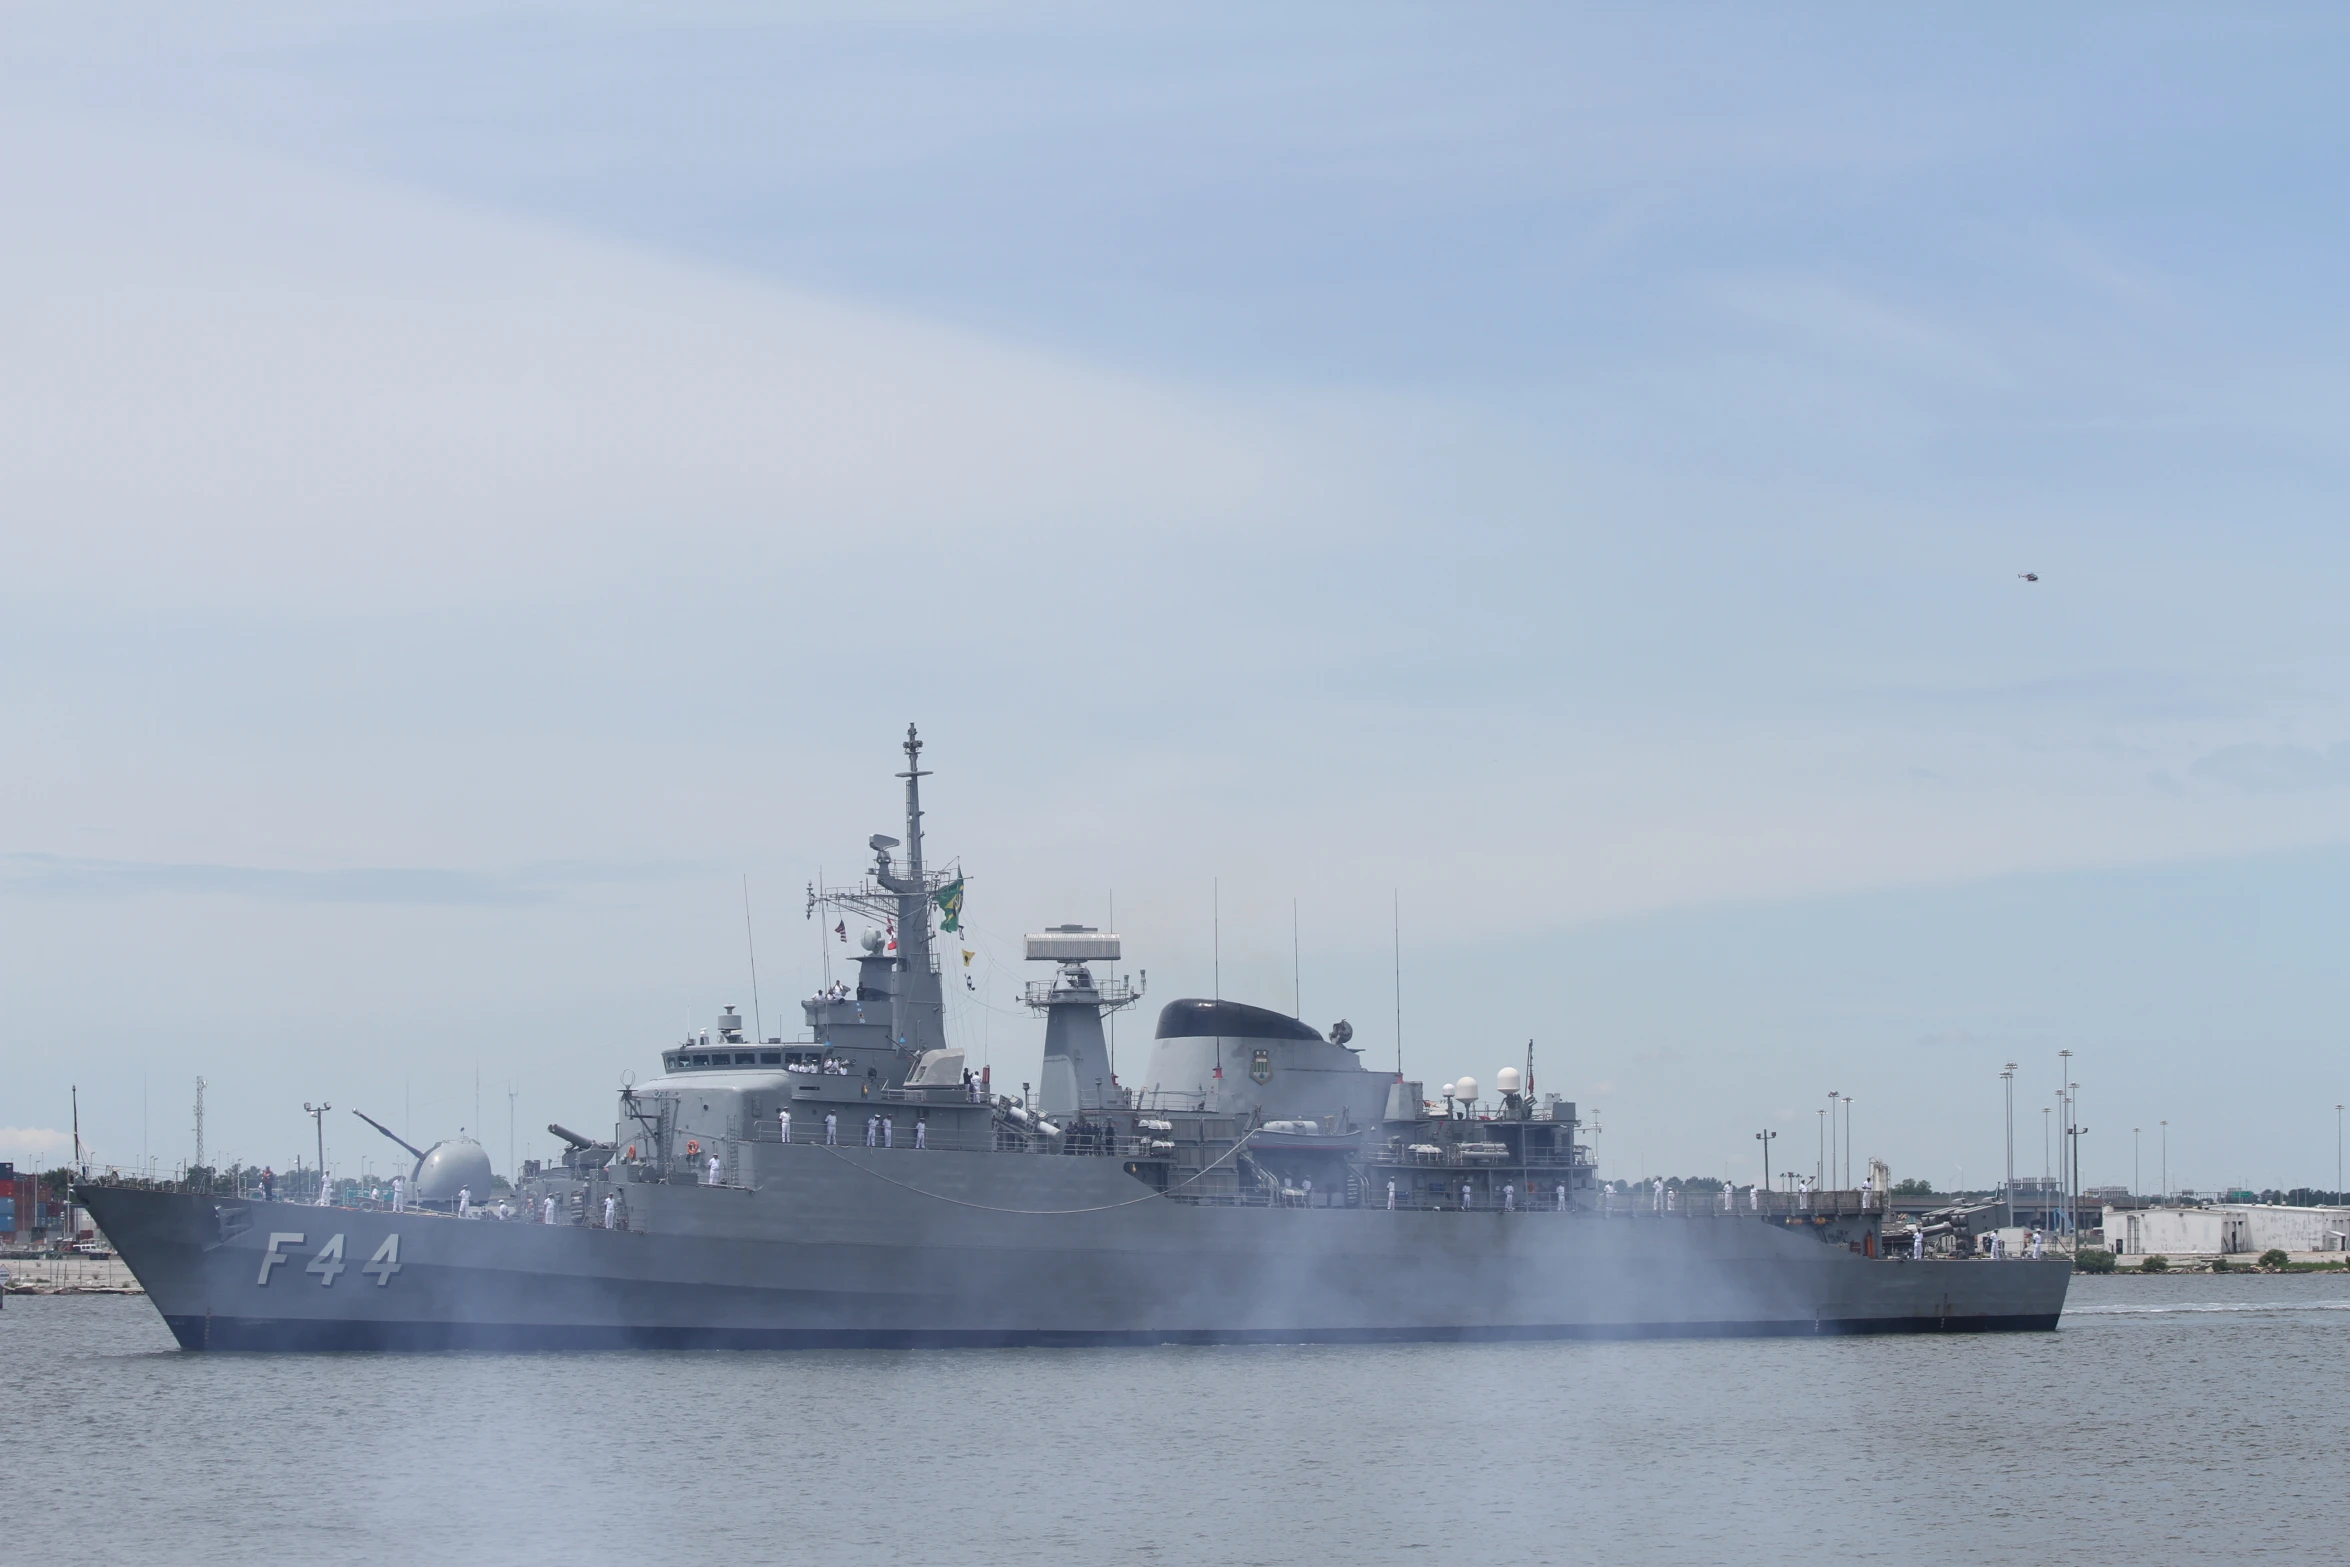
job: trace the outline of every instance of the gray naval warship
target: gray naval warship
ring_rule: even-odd
[[[1138,1000],[1116,934],[1067,924],[1027,937],[1026,958],[1051,966],[1023,998],[1045,1021],[1042,1083],[1011,1096],[947,1043],[937,936],[959,929],[961,871],[924,865],[921,742],[908,727],[904,839],[874,835],[870,874],[854,887],[810,889],[809,911],[872,920],[854,976],[807,999],[804,1038],[754,1038],[736,1012],[662,1053],[660,1074],[622,1087],[609,1137],[550,1128],[568,1147],[560,1161],[523,1166],[506,1201],[459,1216],[420,1155],[414,1207],[318,1207],[98,1181],[81,1196],[185,1348],[241,1350],[1034,1345],[1520,1339],[2049,1330],[2061,1315],[2070,1261],[1937,1258],[1890,1244],[1875,1192],[1621,1190],[1600,1182],[1574,1106],[1505,1068],[1489,1101],[1466,1079],[1431,1103],[1418,1083],[1364,1065],[1345,1024],[1325,1032],[1281,1012],[1217,998],[1166,1003],[1140,1083],[1113,1075],[1103,1019]]]

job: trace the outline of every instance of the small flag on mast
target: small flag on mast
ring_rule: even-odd
[[[947,932],[959,932],[964,893],[964,880],[959,877],[936,894],[934,900],[942,913],[941,929]]]

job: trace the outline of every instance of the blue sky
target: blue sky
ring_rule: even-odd
[[[43,1147],[74,1081],[104,1158],[184,1158],[190,1079],[211,1081],[213,1148],[284,1163],[320,1093],[445,1132],[517,1083],[519,1123],[589,1119],[671,1033],[746,995],[739,879],[761,909],[767,1013],[818,977],[797,889],[890,821],[895,740],[911,718],[933,739],[939,848],[965,856],[994,978],[959,1023],[1016,1078],[1038,1032],[1009,1009],[1020,929],[1115,913],[1157,997],[1208,988],[1210,884],[1221,883],[1225,990],[1348,1017],[1390,1048],[1389,900],[1404,907],[1406,1066],[1427,1080],[1491,1072],[1536,1036],[1547,1086],[1602,1105],[1611,1172],[1740,1168],[1764,1122],[1796,1141],[1829,1087],[1854,1093],[1862,1146],[1942,1184],[1997,1157],[1997,1069],[2019,1060],[2030,1116],[2076,1049],[2095,1179],[2127,1180],[2127,1128],[2170,1121],[2177,1181],[2329,1182],[2343,1061],[2342,878],[2350,784],[2344,581],[2343,21],[2323,8],[1855,18],[1848,10],[1204,9],[1148,19],[1078,8],[246,8],[228,25],[137,8],[15,8],[0,72],[0,199],[7,200],[0,698],[17,762],[0,782],[1,1142]]]

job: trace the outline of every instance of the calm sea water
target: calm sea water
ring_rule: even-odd
[[[2340,1562],[2350,1413],[2350,1276],[2078,1279],[2062,1329],[2048,1335],[1683,1343],[1119,1350],[286,1357],[180,1354],[142,1298],[14,1298],[0,1317],[0,1557],[12,1563],[725,1563],[1433,1563],[1442,1561],[2047,1563]]]

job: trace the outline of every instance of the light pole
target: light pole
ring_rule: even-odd
[[[2060,1050],[2059,1106],[2061,1119],[2058,1129],[2067,1139],[2059,1158],[2065,1161],[2059,1165],[2060,1187],[2064,1197],[2065,1228],[2070,1232],[2074,1218],[2071,1181],[2072,1161],[2071,1126],[2074,1118],[2070,1090],[2069,1060],[2072,1052],[2067,1048]]]
[[[2014,1142],[2013,1117],[2013,1086],[2017,1063],[2007,1063],[2000,1075],[2003,1087],[2005,1130],[2005,1183],[2002,1190],[2002,1198],[2009,1208],[2009,1221],[2013,1222]]]
[[[2049,1212],[2053,1185],[2052,1168],[2050,1160],[2050,1107],[2043,1106],[2043,1180],[2038,1195],[2039,1205],[2047,1228],[2054,1229],[2053,1217]]]
[[[2080,1142],[2089,1129],[2079,1123],[2077,1107],[2077,1084],[2071,1084],[2068,1096],[2068,1112],[2072,1123],[2069,1128],[2068,1223],[2077,1240],[2081,1185],[2080,1164]]]
[[[2140,1185],[2140,1129],[2133,1126],[2133,1171],[2132,1194],[2133,1198],[2138,1197]]]
[[[2343,1202],[2342,1188],[2343,1182],[2343,1105],[2338,1103],[2336,1107],[2337,1115],[2337,1184],[2334,1196],[2335,1205],[2340,1206]]]
[[[303,1111],[312,1115],[317,1139],[318,1167],[320,1186],[318,1205],[327,1206],[323,1158],[323,1115],[333,1108],[324,1101],[315,1106],[304,1101]]]
[[[1824,1190],[1827,1184],[1826,1175],[1829,1167],[1825,1140],[1828,1110],[1824,1108],[1814,1113],[1819,1119],[1819,1151],[1817,1157],[1815,1179],[1817,1186]],[[1832,1107],[1835,1096],[1832,1091],[1828,1097]]]
[[[1851,1096],[1843,1095],[1842,1100],[1844,1109],[1845,1121],[1842,1148],[1843,1169],[1842,1176],[1842,1189],[1851,1191],[1850,1172],[1852,1157],[1852,1145],[1850,1119]]]
[[[1778,1134],[1766,1129],[1753,1134],[1762,1145],[1763,1173],[1763,1188],[1767,1193],[1771,1188],[1771,1180],[1769,1150],[1769,1142]]]

